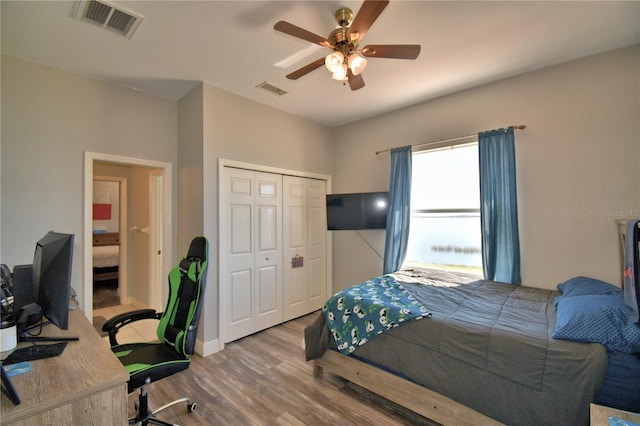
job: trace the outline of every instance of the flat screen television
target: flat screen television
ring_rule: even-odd
[[[387,217],[389,192],[371,192],[369,193],[332,194],[326,195],[327,219],[328,230],[350,230],[373,229],[385,229]]]
[[[66,234],[50,231],[37,242],[34,255],[33,266],[33,285],[37,292],[37,302],[42,310],[42,314],[52,323],[64,330],[68,329],[69,302],[70,298],[72,261],[74,238],[74,234]]]

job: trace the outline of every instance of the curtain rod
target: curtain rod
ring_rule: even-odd
[[[421,143],[413,145],[411,145],[412,147],[425,146],[433,145],[438,144],[460,140],[466,139],[477,136],[477,134],[473,134],[471,135],[463,136],[452,138],[446,139],[442,139],[437,141],[425,143]],[[522,130],[526,129],[526,125],[516,125],[512,126],[517,130]],[[378,155],[385,152],[390,152],[391,148],[383,150],[377,151],[374,154]]]

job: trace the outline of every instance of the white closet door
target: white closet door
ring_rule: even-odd
[[[281,230],[282,216],[282,176],[277,174],[264,173],[232,168],[224,168],[224,198],[222,210],[224,228],[220,231],[223,239],[222,290],[223,304],[226,309],[224,341],[229,342],[279,323],[283,321],[282,290],[282,234]]]
[[[327,235],[326,212],[326,182],[313,179],[307,179],[307,231],[308,279],[307,308],[308,312],[320,309],[331,295],[326,295],[326,240]]]
[[[304,315],[322,307],[326,299],[325,289],[326,277],[326,229],[325,182],[319,180],[287,176],[283,176],[284,242],[284,319],[288,320]]]
[[[283,321],[283,275],[282,258],[283,254],[282,243],[282,176],[277,174],[255,172],[255,216],[254,221],[256,230],[255,249],[255,269],[256,273],[255,288],[255,314],[257,331],[279,324]]]

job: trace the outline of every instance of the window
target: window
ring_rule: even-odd
[[[477,143],[461,146],[413,153],[412,164],[411,222],[407,253],[403,266],[441,269],[451,271],[482,275],[481,232],[480,213],[478,148]]]

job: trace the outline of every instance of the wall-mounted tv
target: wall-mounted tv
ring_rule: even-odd
[[[372,192],[370,193],[330,194],[326,196],[327,218],[328,230],[349,230],[372,229],[385,229],[387,217],[389,192]]]

